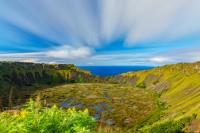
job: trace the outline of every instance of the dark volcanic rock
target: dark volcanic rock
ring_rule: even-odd
[[[15,71],[13,71],[10,76],[11,80],[10,79],[11,83],[19,85],[22,85],[21,79],[20,79]]]
[[[32,73],[31,72],[27,72],[26,74],[28,81],[28,85],[31,85],[35,83],[36,82],[34,77]]]
[[[6,81],[8,81],[9,82],[11,77],[10,76],[9,74],[4,74],[3,76],[3,80]]]
[[[48,74],[47,74],[45,70],[42,71],[42,76],[45,82],[45,83],[49,84],[53,83],[53,76]]]
[[[36,81],[38,81],[39,82],[42,78],[39,73],[40,72],[35,72],[35,77]]]
[[[22,86],[23,85],[27,85],[27,80],[26,76],[21,73],[19,73],[20,78]]]

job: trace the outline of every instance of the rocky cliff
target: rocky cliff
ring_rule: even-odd
[[[73,65],[71,64],[41,64],[31,63],[11,62],[0,62],[0,81],[3,82],[7,82],[10,84],[18,85],[22,86],[24,85],[43,84],[54,84],[65,83],[84,82],[95,82],[100,81],[104,80],[99,77],[95,76],[93,76],[90,72],[83,70],[79,69]]]

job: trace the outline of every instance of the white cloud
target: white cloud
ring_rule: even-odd
[[[21,29],[28,31],[33,34],[35,34],[56,43],[61,44],[65,43],[68,41],[72,42],[72,45],[81,45],[84,43],[88,45],[98,46],[99,42],[98,27],[97,20],[95,20],[92,11],[89,1],[76,1],[78,0],[71,1],[61,0],[57,1],[45,0],[30,1],[22,0],[17,0],[15,1],[10,0],[3,2],[0,6],[0,18],[4,19],[10,23],[15,25]]]
[[[161,0],[108,0],[102,0],[100,5],[101,9],[101,22],[102,36],[111,40],[121,35],[125,35],[126,42],[128,46],[134,45],[145,42],[167,41],[179,38],[190,35],[195,33],[200,32],[200,23],[198,23],[200,20],[200,7],[199,9],[200,1],[198,0],[167,0],[169,1]]]
[[[75,63],[80,61],[91,56],[93,50],[87,47],[75,47],[77,48],[68,45],[64,45],[61,47],[56,47],[54,50],[42,52],[22,53],[16,53],[4,54],[0,54],[0,61],[11,61],[28,62],[34,62],[41,63],[39,62],[54,63],[66,63],[70,62]]]
[[[67,58],[71,59],[76,58],[84,58],[90,56],[92,54],[92,50],[88,47],[83,47],[75,48],[71,46],[67,45],[64,45],[64,46],[56,48],[53,50],[46,52],[46,56],[58,58],[64,58],[68,59]]]
[[[180,49],[170,51],[159,53],[155,55],[151,55],[153,56],[148,60],[152,63],[157,64],[155,63],[166,64],[170,63],[187,62],[193,62],[200,61],[200,48],[198,47],[196,48]]]
[[[94,64],[90,62],[88,63],[86,64],[88,65],[92,65]]]
[[[56,64],[56,62],[48,62],[48,64]]]
[[[50,53],[46,52],[25,53],[5,54],[0,54],[0,61],[20,61],[24,62],[49,63],[71,63],[77,65],[86,65],[84,64],[91,65],[137,65],[154,66],[167,64],[171,63],[186,62],[195,62],[200,60],[200,48],[198,47],[196,48],[180,49],[169,51],[158,53],[157,54],[151,53],[152,54],[146,53],[142,53],[144,54],[138,53],[123,53],[117,54],[109,53],[101,55],[99,54],[87,56],[83,56],[79,59],[80,54],[78,51],[79,55],[74,54],[76,55],[69,56],[69,54],[61,54],[55,53],[57,52],[53,53],[59,55],[53,56],[55,55],[47,55]]]
[[[149,60],[152,62],[156,62],[161,63],[169,61],[171,59],[164,57],[154,57]]]
[[[38,59],[26,59],[24,60],[19,61],[22,62],[34,62],[34,63],[38,62]]]
[[[70,1],[66,0],[53,1],[49,0],[39,0],[35,1],[19,0],[11,1],[13,0],[5,0],[0,6],[0,17],[10,23],[15,25],[21,29],[25,30],[59,44],[67,43],[75,46],[85,45],[93,47],[98,47],[99,45],[103,45],[102,41],[107,41],[109,42],[122,36],[125,38],[127,45],[135,45],[143,42],[159,40],[166,41],[175,39],[190,35],[200,31],[200,7],[199,9],[200,1],[198,0],[146,0],[97,0],[97,8],[94,1],[86,0],[85,1],[77,0]]]
[[[0,54],[0,61],[11,61],[26,62],[40,62],[41,59],[44,58],[44,53],[42,52],[37,52],[33,53],[18,53],[4,54]]]

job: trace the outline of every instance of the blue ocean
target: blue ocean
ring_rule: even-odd
[[[93,75],[100,76],[104,76],[102,77],[109,76],[114,76],[127,72],[132,71],[147,70],[154,68],[155,67],[147,66],[78,66],[78,68],[90,71]]]

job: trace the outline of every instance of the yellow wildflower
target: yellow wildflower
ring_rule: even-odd
[[[57,109],[57,105],[55,103],[52,108],[55,109]]]
[[[70,114],[76,113],[76,112],[75,108],[70,109],[72,108],[68,108],[67,112],[72,113]]]
[[[19,117],[20,115],[16,113],[12,116],[15,118]]]
[[[76,112],[76,110],[73,106],[72,110]]]
[[[71,108],[67,108],[69,109],[66,111],[70,113],[71,112]]]
[[[20,114],[21,114],[21,117],[25,117],[29,114],[28,113],[26,110],[22,110]]]
[[[88,115],[88,111],[87,107],[84,111],[84,113],[87,113]]]

